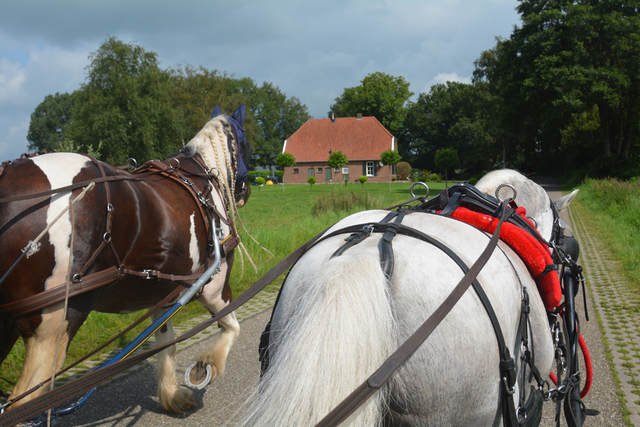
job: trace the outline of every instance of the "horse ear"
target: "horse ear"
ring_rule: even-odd
[[[233,113],[232,118],[236,120],[242,128],[244,127],[245,115],[245,110],[246,108],[244,104],[243,104],[239,106],[237,110]]]
[[[222,114],[221,109],[219,106],[215,106],[212,111],[211,117],[212,119]]]
[[[555,204],[558,211],[559,212],[568,207],[577,194],[579,190],[574,190],[573,192],[553,202]]]

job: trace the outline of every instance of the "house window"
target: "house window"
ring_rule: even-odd
[[[320,168],[317,168],[317,173],[322,174],[323,170],[322,167],[318,167]]]
[[[298,168],[294,168],[293,170],[293,174],[297,174],[299,173],[299,169]]]
[[[371,177],[375,176],[375,166],[374,162],[366,162],[366,175],[367,177]]]

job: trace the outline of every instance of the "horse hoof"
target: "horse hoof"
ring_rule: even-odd
[[[185,381],[186,385],[192,388],[201,389],[207,386],[210,382],[212,378],[212,366],[203,362],[195,362],[186,369],[185,374]]]
[[[193,397],[185,404],[184,409],[185,412],[194,409],[197,405],[195,400]]]

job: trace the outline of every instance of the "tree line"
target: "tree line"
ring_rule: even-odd
[[[449,82],[433,85],[428,93],[414,95],[406,78],[378,72],[367,75],[358,86],[346,88],[330,107],[328,117],[374,116],[397,138],[401,158],[419,170],[439,170],[435,154],[440,150],[454,150],[458,155],[456,175],[469,178],[503,166],[526,172],[546,173],[570,170],[594,177],[612,176],[626,178],[640,174],[640,0],[615,1],[611,0],[520,0],[517,8],[521,21],[508,38],[498,38],[494,47],[481,53],[476,62],[471,83]],[[243,102],[248,107],[246,131],[255,151],[251,166],[275,165],[284,140],[310,118],[307,107],[294,97],[287,97],[276,85],[266,82],[259,86],[249,78],[235,78],[222,72],[187,66],[160,70],[156,54],[110,37],[91,57],[86,82],[75,93],[48,95],[33,113],[28,135],[29,149],[53,151],[60,147],[99,153],[101,159],[120,165],[129,157],[140,159],[163,158],[183,145],[203,126],[215,104],[230,112]]]
[[[212,109],[218,104],[224,112],[232,112],[241,104],[246,104],[245,132],[254,150],[251,166],[263,166],[274,165],[276,156],[281,152],[282,142],[310,118],[307,107],[294,97],[288,97],[276,86],[269,82],[258,85],[250,78],[235,78],[223,72],[188,65],[162,70],[157,55],[133,43],[125,43],[111,36],[90,57],[90,63],[86,70],[86,81],[74,92],[46,96],[32,114],[27,137],[30,151],[72,151],[89,153],[114,165],[126,164],[130,156],[140,162],[155,158],[164,159],[184,146],[204,125],[210,118]]]
[[[499,167],[511,167],[522,171],[543,173],[572,171],[593,177],[615,176],[625,178],[640,175],[640,1],[584,0],[580,1],[552,0],[520,0],[517,10],[521,18],[521,25],[515,27],[509,38],[498,38],[494,47],[481,53],[476,62],[471,84],[449,82],[433,85],[428,93],[420,93],[415,101],[409,100],[413,95],[405,78],[373,73],[364,78],[359,86],[345,89],[330,108],[329,116],[344,117],[361,113],[374,116],[398,138],[400,155],[416,169],[436,169],[436,152],[445,149],[457,151],[459,158],[456,171],[469,178]]]

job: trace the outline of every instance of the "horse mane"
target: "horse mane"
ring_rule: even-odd
[[[206,148],[219,146],[227,149],[226,137],[234,135],[231,131],[230,126],[224,116],[219,116],[210,120],[190,141],[181,151],[187,158],[191,158],[199,153],[208,167],[222,169],[225,165],[218,165],[217,158],[211,158],[206,152]],[[232,148],[235,145],[231,144]]]

